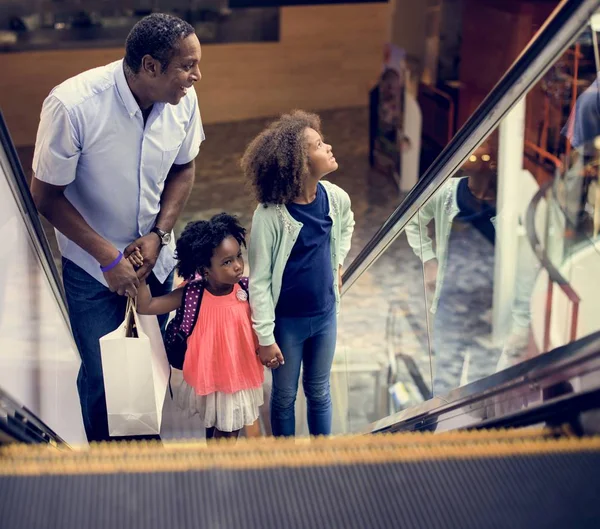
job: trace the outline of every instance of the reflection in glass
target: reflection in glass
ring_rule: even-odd
[[[348,365],[356,365],[358,358],[369,358],[382,366],[378,381],[360,384],[348,378],[350,430],[356,430],[369,420],[409,408],[420,400],[438,396],[445,400],[454,389],[477,381],[595,331],[600,327],[597,312],[600,295],[593,287],[600,264],[600,218],[596,201],[600,145],[577,146],[564,140],[577,137],[563,134],[562,141],[556,141],[556,131],[580,130],[576,124],[565,127],[570,114],[588,121],[600,117],[595,78],[587,73],[593,48],[579,42],[558,61],[555,69],[531,90],[529,96],[518,103],[491,135],[465,159],[464,165],[446,180],[406,226],[401,234],[345,295],[339,333]],[[587,99],[592,92],[593,109],[586,105],[585,119],[573,113],[574,99],[583,83],[576,80],[579,74],[592,87],[580,97]]]
[[[494,248],[496,236],[497,154],[496,141],[490,139],[471,155],[460,177],[448,180],[409,223],[406,232],[410,246],[423,263],[427,302],[430,315],[430,331],[432,347],[433,391],[435,395],[443,395],[469,381],[491,374],[500,354],[499,350],[490,343],[494,268]]]

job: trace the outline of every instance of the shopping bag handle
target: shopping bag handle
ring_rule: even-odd
[[[125,314],[125,322],[129,322],[130,312],[138,334],[138,338],[141,328],[138,318],[137,310],[136,305],[136,299],[126,295],[127,299]]]
[[[127,299],[126,309],[125,311],[125,315],[127,315],[132,308],[134,312],[137,312],[136,303],[136,298],[134,298],[128,295],[126,295]]]

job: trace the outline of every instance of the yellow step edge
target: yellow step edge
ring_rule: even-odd
[[[239,455],[245,453],[271,453],[275,450],[292,450],[296,453],[318,450],[323,447],[328,450],[346,447],[354,448],[358,446],[367,447],[387,446],[404,447],[418,445],[469,444],[499,440],[506,442],[521,439],[553,438],[555,431],[540,429],[530,430],[505,430],[462,432],[451,432],[439,434],[425,433],[384,434],[369,436],[345,436],[326,438],[279,439],[271,437],[252,439],[241,439],[237,442],[225,439],[209,443],[194,441],[180,441],[161,443],[154,441],[102,443],[92,445],[88,448],[71,451],[61,451],[42,445],[10,445],[0,448],[0,459],[10,457],[18,457],[23,460],[44,458],[51,459],[70,457],[85,459],[103,454],[112,457],[125,456],[140,456],[158,451],[167,451],[173,453],[207,451],[212,453],[221,452]]]
[[[486,442],[467,444],[400,444],[393,442],[393,436],[388,436],[388,443],[362,442],[359,437],[354,444],[311,444],[308,449],[297,450],[296,445],[289,443],[271,443],[272,450],[239,451],[229,443],[215,450],[193,450],[175,451],[165,450],[158,447],[140,451],[136,445],[129,445],[130,450],[113,451],[109,450],[91,450],[84,452],[63,452],[57,457],[20,458],[17,452],[10,455],[4,449],[0,454],[0,476],[59,474],[65,475],[164,472],[199,470],[217,468],[234,470],[318,466],[411,462],[450,459],[481,459],[519,456],[559,454],[600,450],[600,437],[583,438],[490,440]],[[253,446],[258,449],[258,443]]]

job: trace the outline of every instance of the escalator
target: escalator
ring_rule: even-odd
[[[598,518],[597,493],[599,486],[600,442],[599,438],[577,439],[566,437],[555,439],[549,430],[427,434],[404,434],[340,438],[297,443],[270,439],[255,443],[222,444],[208,450],[182,444],[169,450],[153,445],[128,447],[117,444],[96,447],[88,452],[66,452],[20,447],[3,449],[0,470],[0,526],[5,527],[117,528],[204,527],[260,527],[275,528],[342,527],[347,528],[384,527],[476,528],[493,527],[529,528],[534,527],[596,527]]]
[[[573,43],[587,31],[600,0],[565,0],[440,156],[344,273],[340,336],[332,385],[342,433],[355,434],[327,439],[278,440],[267,438],[206,446],[197,442],[110,444],[71,450],[81,432],[63,414],[79,417],[71,401],[37,399],[34,406],[17,403],[6,386],[0,393],[0,527],[236,527],[595,527],[600,516],[597,494],[600,484],[600,382],[600,325],[597,315],[600,302],[592,287],[600,266],[600,244],[595,231],[576,232],[560,182],[575,171],[567,153],[549,153],[537,144],[535,150],[558,163],[533,165],[526,152],[528,119],[536,116],[535,96],[545,73],[564,58]],[[0,160],[24,223],[9,227],[30,242],[22,248],[35,283],[34,295],[54,308],[54,319],[41,323],[54,332],[49,351],[34,351],[40,361],[52,366],[53,381],[44,380],[36,366],[25,372],[27,389],[73,383],[77,365],[55,267],[26,189],[18,188],[19,167],[6,130],[2,130],[5,157]],[[455,205],[453,192],[490,161],[494,161],[495,186],[492,244],[470,225],[453,226],[441,236],[440,226]],[[450,249],[446,260],[441,250],[448,241],[466,250],[467,266],[454,268]],[[465,294],[474,297],[448,311],[443,300]],[[3,349],[23,347],[17,334],[3,342]],[[20,331],[38,330],[45,311]],[[15,370],[13,388],[20,393],[24,372]],[[431,260],[436,259],[437,275],[428,278]]]

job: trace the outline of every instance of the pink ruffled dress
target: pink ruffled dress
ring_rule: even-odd
[[[238,430],[255,422],[259,414],[259,407],[264,403],[262,386],[264,379],[263,367],[256,353],[258,344],[252,328],[249,305],[246,292],[237,283],[230,294],[223,296],[215,296],[205,290],[202,298],[198,320],[189,338],[183,370],[183,381],[177,393],[177,404],[192,415],[199,415],[206,427],[213,427],[226,432]]]

